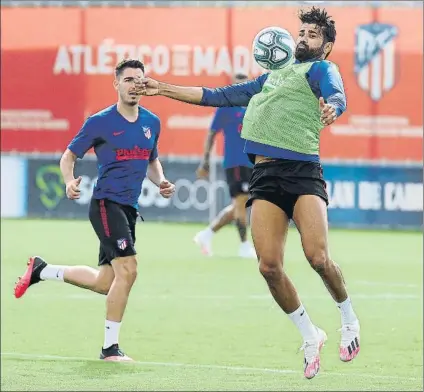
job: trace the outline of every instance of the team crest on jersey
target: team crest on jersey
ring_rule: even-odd
[[[357,76],[357,80],[360,87],[369,94],[372,100],[379,101],[383,95],[392,89],[395,84],[395,39],[398,34],[398,28],[392,24],[373,23],[358,26],[356,30],[355,39],[355,72]]]
[[[143,126],[142,128],[145,135],[147,139],[150,139],[151,137],[151,132],[150,127],[145,127]]]
[[[128,242],[126,238],[122,238],[117,240],[117,244],[118,248],[122,250],[122,251],[126,249],[128,245]]]

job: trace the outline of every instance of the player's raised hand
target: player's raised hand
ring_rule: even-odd
[[[159,186],[160,189],[159,190],[160,195],[165,198],[169,198],[174,194],[175,190],[175,185],[166,180],[165,180],[161,182]]]
[[[80,175],[78,178],[70,181],[66,184],[66,194],[68,198],[72,200],[79,199],[80,197],[80,191],[79,186],[81,182],[82,178]]]
[[[137,79],[135,82],[136,93],[139,94],[146,96],[153,96],[158,94],[159,92],[159,82],[155,80],[148,77],[144,77],[144,78]]]
[[[207,163],[203,162],[199,165],[199,166],[196,171],[197,178],[202,179],[208,178],[209,174],[209,166]]]
[[[336,111],[334,106],[330,104],[326,104],[323,98],[324,97],[320,97],[319,102],[321,114],[321,119],[320,117],[321,122],[325,125],[329,125],[333,123],[337,118],[337,116]]]

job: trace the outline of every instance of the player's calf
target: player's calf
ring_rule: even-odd
[[[110,265],[102,265],[97,269],[86,266],[66,266],[64,272],[64,281],[69,284],[82,288],[87,289],[102,295],[107,295],[109,291],[114,278],[114,272]],[[60,268],[63,266],[56,266],[48,265],[45,269],[53,268]]]
[[[129,294],[137,276],[137,262],[135,256],[118,257],[112,260],[112,266],[115,276],[107,297],[106,306],[106,316],[104,342],[101,355],[102,359],[107,359],[107,357],[117,357],[115,352],[122,352],[119,348],[119,336],[121,324],[128,300]],[[113,345],[116,349],[112,350]]]
[[[341,341],[339,349],[339,353],[340,359],[344,362],[350,361],[356,357],[360,350],[360,325],[356,313],[355,313],[346,289],[344,277],[339,266],[328,257],[328,252],[321,250],[309,254],[305,252],[305,254],[312,267],[320,276],[335,301],[341,313]]]
[[[318,274],[321,278],[335,301],[339,303],[343,301],[347,298],[347,293],[344,280],[339,267],[330,259],[328,252],[325,246],[314,245],[314,247],[305,245],[304,248],[305,255],[311,266]]]
[[[86,266],[75,266],[57,265],[49,264],[39,256],[35,256],[29,259],[27,269],[22,277],[19,277],[15,287],[15,297],[18,298],[22,297],[30,286],[41,281],[55,281],[64,282],[82,288],[87,289],[100,294],[107,295],[111,286],[114,276],[113,270],[110,266],[106,265],[101,266],[99,270]]]
[[[237,229],[242,243],[246,242],[247,238],[247,214],[245,205],[248,199],[248,196],[244,194],[239,194],[233,199],[234,213],[234,217]]]

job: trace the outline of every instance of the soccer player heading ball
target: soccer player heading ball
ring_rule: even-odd
[[[339,356],[342,361],[349,361],[356,357],[360,348],[360,325],[351,303],[340,268],[330,257],[328,242],[327,208],[328,198],[319,156],[320,133],[324,126],[332,124],[346,109],[346,99],[341,77],[336,66],[327,60],[335,44],[336,32],[335,24],[324,9],[313,7],[309,10],[299,12],[300,27],[296,43],[294,63],[245,83],[213,89],[201,87],[186,87],[170,85],[146,77],[138,87],[143,95],[160,95],[198,105],[218,107],[229,106],[248,106],[243,122],[242,137],[246,140],[245,151],[255,164],[249,186],[250,197],[246,205],[251,205],[251,231],[259,263],[259,270],[265,279],[276,302],[295,324],[304,340],[304,376],[311,379],[318,373],[320,366],[320,351],[327,338],[325,332],[313,324],[292,282],[283,269],[284,250],[290,218],[294,221],[300,234],[305,255],[311,266],[320,276],[341,312],[341,337]]]
[[[81,177],[74,178],[74,165],[77,158],[82,158],[89,149],[93,147],[97,156],[99,172],[89,211],[89,219],[100,241],[98,269],[85,266],[68,266],[47,264],[41,257],[36,256],[31,258],[25,273],[15,286],[15,296],[18,298],[24,295],[29,286],[44,280],[54,280],[61,281],[99,293],[107,296],[104,342],[99,358],[110,361],[126,361],[131,360],[119,347],[119,333],[129,294],[137,276],[137,266],[135,244],[135,231],[138,214],[138,201],[144,179],[148,175],[149,179],[158,186],[160,194],[165,198],[172,197],[176,187],[166,180],[158,155],[157,145],[160,132],[160,122],[158,117],[139,105],[140,95],[136,90],[136,80],[144,77],[144,66],[139,60],[124,60],[116,66],[114,86],[118,94],[117,103],[89,117],[79,132],[71,142],[61,158],[60,166],[66,187],[67,198],[74,200],[79,198]]]

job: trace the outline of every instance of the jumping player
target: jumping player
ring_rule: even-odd
[[[341,312],[341,340],[339,354],[341,361],[349,361],[356,357],[360,348],[360,325],[351,303],[340,268],[330,257],[328,242],[327,206],[328,198],[319,157],[319,147],[320,133],[324,126],[332,124],[346,109],[346,101],[342,79],[336,66],[327,59],[333,48],[336,36],[335,23],[324,9],[313,7],[308,11],[300,11],[299,16],[301,24],[296,42],[295,63],[247,82],[215,89],[175,86],[145,78],[137,88],[145,95],[160,95],[186,102],[206,106],[248,106],[243,123],[242,137],[246,139],[245,150],[255,164],[249,186],[251,211],[251,228],[254,245],[259,259],[259,269],[266,281],[275,300],[300,331],[304,341],[304,376],[311,379],[318,373],[320,366],[320,350],[327,338],[326,333],[314,325],[300,300],[294,285],[283,269],[284,250],[290,218],[294,221],[299,231],[305,255],[311,266],[320,276]]]
[[[67,198],[74,200],[79,198],[81,177],[74,178],[74,165],[77,158],[82,158],[89,149],[93,147],[98,160],[99,173],[89,210],[89,219],[100,241],[99,270],[86,266],[68,266],[47,264],[40,256],[30,258],[26,272],[15,286],[15,295],[17,299],[24,295],[29,286],[45,280],[61,281],[102,294],[106,295],[106,316],[103,347],[99,359],[114,361],[126,361],[131,360],[119,347],[119,333],[129,294],[137,276],[137,266],[135,244],[135,231],[138,214],[137,207],[143,181],[147,174],[150,180],[159,187],[161,195],[165,198],[171,197],[175,189],[174,185],[166,180],[158,156],[157,146],[160,130],[160,122],[158,117],[139,105],[140,96],[135,89],[135,79],[144,77],[144,64],[137,60],[125,60],[116,65],[114,87],[119,95],[117,103],[89,117],[79,132],[71,142],[60,160],[60,167],[66,187]]]
[[[252,173],[252,165],[244,151],[244,141],[240,136],[243,118],[246,110],[246,107],[222,107],[217,109],[213,120],[210,129],[205,145],[204,157],[197,171],[198,178],[207,178],[209,174],[209,168],[210,164],[209,160],[211,151],[217,134],[222,131],[224,136],[224,161],[223,165],[226,173],[226,177],[230,195],[232,199],[232,204],[224,208],[206,229],[202,230],[195,236],[194,240],[201,248],[206,255],[212,255],[212,239],[213,235],[226,225],[234,221],[236,225],[240,238],[241,242],[237,256],[244,258],[256,258],[256,253],[252,245],[247,239],[247,218],[246,203],[248,199],[248,188],[250,177]],[[246,75],[242,74],[236,74],[233,79],[235,83],[241,83],[248,79]]]

